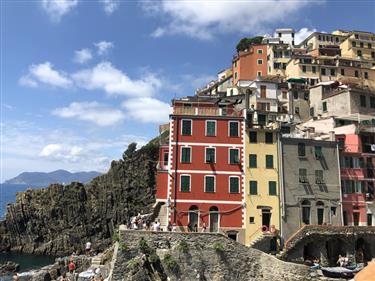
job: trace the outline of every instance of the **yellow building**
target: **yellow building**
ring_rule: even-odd
[[[271,233],[268,231],[273,229],[272,225],[276,230],[280,230],[280,213],[279,194],[280,196],[278,165],[278,130],[273,128],[269,128],[254,124],[249,121],[249,128],[247,129],[246,140],[246,194],[246,235],[245,244],[248,245],[257,238],[265,233]]]
[[[341,54],[343,57],[356,58],[371,61],[375,60],[375,34],[370,32],[353,31],[348,34],[346,39],[340,44]]]

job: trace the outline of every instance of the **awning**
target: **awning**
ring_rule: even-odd
[[[300,83],[304,84],[306,81],[306,79],[302,78],[289,78],[287,81],[287,82],[292,83]]]

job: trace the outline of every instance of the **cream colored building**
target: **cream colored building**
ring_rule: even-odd
[[[340,45],[341,51],[341,55],[344,57],[355,58],[363,60],[374,61],[375,59],[375,34],[370,32],[354,31],[348,33],[346,38]],[[333,34],[338,34],[344,31],[337,31]]]

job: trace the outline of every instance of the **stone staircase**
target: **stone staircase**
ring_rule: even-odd
[[[93,257],[91,261],[91,266],[98,267],[102,264],[102,255],[98,255],[94,257]]]
[[[168,223],[167,208],[166,204],[162,204],[160,207],[159,212],[156,218],[156,220],[159,220],[160,222],[160,226],[163,231],[166,231],[167,229]]]

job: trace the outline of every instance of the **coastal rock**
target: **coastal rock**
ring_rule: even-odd
[[[54,184],[45,189],[29,190],[17,194],[16,203],[8,206],[5,220],[0,221],[0,251],[10,251],[58,256],[70,255],[73,251],[84,252],[84,244],[90,240],[94,251],[102,251],[111,244],[114,231],[119,224],[126,223],[130,217],[139,213],[146,213],[151,212],[155,193],[155,176],[158,154],[159,140],[155,139],[148,144],[138,150],[134,150],[134,145],[124,154],[123,159],[112,162],[109,171],[105,174],[94,179],[87,185],[75,182],[67,185]]]
[[[20,267],[19,264],[16,263],[11,261],[8,261],[0,265],[0,273],[7,273],[16,272],[18,271]]]

